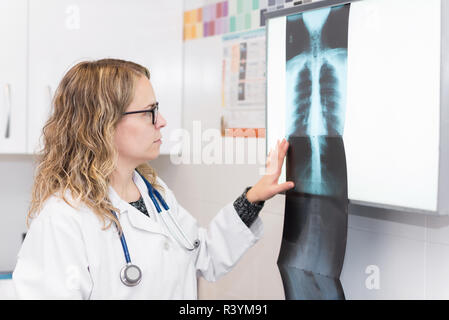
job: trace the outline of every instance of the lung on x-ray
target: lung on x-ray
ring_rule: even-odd
[[[431,214],[449,214],[449,136],[449,2],[444,0],[368,0],[350,1],[327,0],[267,14],[267,153],[275,144],[276,140],[285,137],[298,143],[293,155],[295,159],[288,173],[284,165],[282,180],[295,179],[297,192],[311,195],[334,196],[347,187],[347,198],[353,203]]]

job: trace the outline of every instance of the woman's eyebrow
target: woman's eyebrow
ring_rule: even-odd
[[[155,106],[156,105],[156,101],[155,103],[150,104],[145,107],[144,109],[148,109]]]

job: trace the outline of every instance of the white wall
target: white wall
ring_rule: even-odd
[[[22,241],[22,233],[26,231],[25,219],[29,206],[29,202],[31,198],[31,191],[33,179],[34,164],[32,156],[24,155],[0,155],[0,202],[1,206],[0,215],[0,271],[8,271],[12,270],[15,264],[15,256],[19,249]]]

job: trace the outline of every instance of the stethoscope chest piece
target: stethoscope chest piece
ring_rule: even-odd
[[[142,277],[142,273],[139,267],[130,263],[128,263],[121,269],[120,276],[122,283],[130,287],[138,285],[140,282]]]

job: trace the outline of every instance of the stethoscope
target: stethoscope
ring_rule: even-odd
[[[167,229],[178,242],[184,246],[187,250],[192,251],[199,247],[200,241],[197,239],[192,243],[178,223],[172,216],[169,211],[169,207],[159,192],[151,186],[144,176],[139,173],[139,174],[143,179],[148,189],[149,195]],[[126,265],[120,270],[120,278],[123,284],[127,286],[135,286],[140,283],[142,276],[142,270],[136,265],[132,264],[124,234],[122,230],[120,239],[125,257]],[[168,226],[163,215],[161,207],[156,199],[158,199],[160,203],[173,223],[176,227],[177,232],[173,233]],[[184,240],[184,243],[176,234],[179,233]],[[118,219],[115,211],[111,211],[117,219]]]

